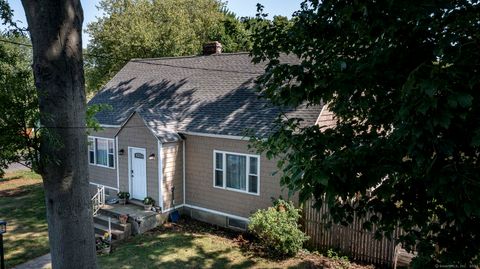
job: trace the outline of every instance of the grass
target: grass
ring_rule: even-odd
[[[7,174],[2,178],[0,178],[0,219],[7,220],[7,233],[4,234],[4,245],[5,251],[6,267],[9,268],[49,252],[48,237],[46,218],[46,213],[43,188],[40,176],[30,171],[20,171]]]
[[[365,269],[373,267],[349,263],[345,267],[337,261],[318,254],[303,252],[295,257],[283,260],[277,260],[269,258],[265,258],[258,252],[249,248],[250,244],[236,233],[188,219],[182,221],[177,225],[168,224],[142,235],[134,237],[115,248],[111,254],[100,256],[99,261],[100,268],[107,269],[127,269],[140,268],[144,269],[155,268],[273,268],[352,268]]]
[[[111,255],[99,257],[99,261],[100,267],[105,269],[112,268],[186,268],[248,268],[258,263],[258,261],[244,256],[238,247],[235,246],[230,240],[213,235],[196,233],[191,233],[171,230],[162,232],[157,230],[153,232],[132,238],[131,240],[119,246]]]
[[[296,257],[284,260],[275,260],[264,258],[256,252],[248,248],[249,244],[234,233],[192,220],[186,220],[177,225],[165,225],[142,235],[133,237],[115,247],[113,253],[98,257],[99,267],[104,269],[157,268],[326,268],[371,268],[350,263],[343,267],[344,263],[340,263],[334,259],[311,253],[302,253]],[[49,252],[44,195],[40,176],[28,171],[21,171],[5,175],[0,181],[0,219],[8,220],[8,232],[4,235],[7,269],[45,254]]]

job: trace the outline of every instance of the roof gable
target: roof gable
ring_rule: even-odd
[[[115,137],[119,136],[120,133],[126,128],[146,128],[150,132],[152,136],[156,138],[162,143],[174,142],[182,139],[177,133],[167,130],[155,129],[148,125],[148,123],[144,120],[140,114],[134,111],[121,126],[117,132],[116,131]]]

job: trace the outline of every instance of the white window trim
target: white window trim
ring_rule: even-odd
[[[233,152],[226,151],[220,150],[213,150],[213,187],[217,189],[222,189],[251,195],[260,196],[260,170],[261,172],[260,163],[260,156],[258,155],[249,154]],[[246,191],[233,188],[226,187],[226,154],[236,155],[241,156],[246,156]],[[250,173],[250,157],[257,158],[257,176],[257,189],[257,193],[249,192],[249,175],[254,175]],[[216,186],[215,182],[216,170],[217,172],[216,163],[216,154],[218,153],[222,154],[222,167],[221,171],[223,171],[223,179],[222,186]]]
[[[93,164],[88,160],[89,165],[101,167],[110,169],[115,170],[117,166],[116,163],[116,162],[118,159],[118,157],[116,153],[116,146],[115,139],[102,137],[94,136],[88,136],[88,139],[92,138],[94,141],[93,146],[94,158],[94,162]],[[108,155],[110,155],[112,154],[108,152],[108,148],[109,142],[110,140],[112,142],[114,147],[113,152],[114,159],[113,163],[113,167],[109,167],[108,164],[106,165],[97,164],[96,155],[96,139],[100,139],[107,140],[107,163],[108,161]],[[89,157],[90,153],[90,150],[88,150],[88,158],[91,158]]]

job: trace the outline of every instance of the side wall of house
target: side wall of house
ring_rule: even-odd
[[[151,160],[147,157],[153,154],[158,157],[158,146],[157,139],[145,125],[139,114],[134,114],[122,128],[118,135],[118,150],[124,149],[124,154],[119,156],[119,186],[120,191],[127,191],[131,193],[131,187],[129,184],[129,173],[128,169],[129,165],[129,152],[128,148],[131,147],[142,148],[146,150],[146,166],[147,196],[151,196],[156,202],[157,206],[160,200],[159,193],[158,159]]]
[[[264,156],[260,156],[260,194],[256,195],[217,188],[213,188],[213,152],[216,150],[248,154],[255,154],[248,150],[248,141],[235,140],[229,139],[187,135],[186,138],[186,207],[184,210],[187,214],[205,221],[214,223],[223,226],[229,220],[221,217],[214,213],[224,213],[223,216],[232,215],[247,218],[258,209],[270,207],[272,203],[271,197],[277,198],[281,195],[287,198],[287,192],[281,189],[279,175],[273,176],[272,173],[277,170],[275,161],[269,160]],[[213,216],[206,216],[206,212],[214,212]],[[201,209],[208,209],[200,213]]]
[[[98,166],[93,164],[89,164],[88,168],[89,176],[90,183],[103,185],[107,187],[107,191],[111,191],[113,190],[108,188],[118,189],[117,182],[117,168],[115,162],[115,169],[104,167]],[[104,128],[98,131],[90,130],[89,136],[99,137],[104,138],[115,139],[115,134],[118,132],[119,128]]]
[[[172,191],[172,187],[175,187],[174,195],[175,201],[175,206],[178,206],[184,203],[183,196],[183,141],[178,141],[180,142],[166,143],[162,144],[163,158],[163,162],[162,166],[163,170],[163,188],[164,210],[167,210],[173,207]]]

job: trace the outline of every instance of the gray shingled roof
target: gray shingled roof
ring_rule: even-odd
[[[246,129],[253,129],[258,136],[266,136],[275,128],[274,120],[281,111],[279,107],[272,106],[267,100],[259,98],[257,92],[253,89],[254,81],[264,70],[264,64],[253,65],[248,53],[235,53],[204,56],[166,58],[152,59],[135,59],[126,64],[88,104],[108,104],[112,106],[112,110],[104,110],[95,116],[101,125],[122,125],[135,110],[153,131],[161,136],[166,133],[177,132],[193,132],[213,134],[243,136]],[[303,118],[306,124],[315,124],[320,112],[320,107],[303,107],[296,110],[283,109],[289,116]],[[296,61],[293,57],[286,56],[286,60]]]

